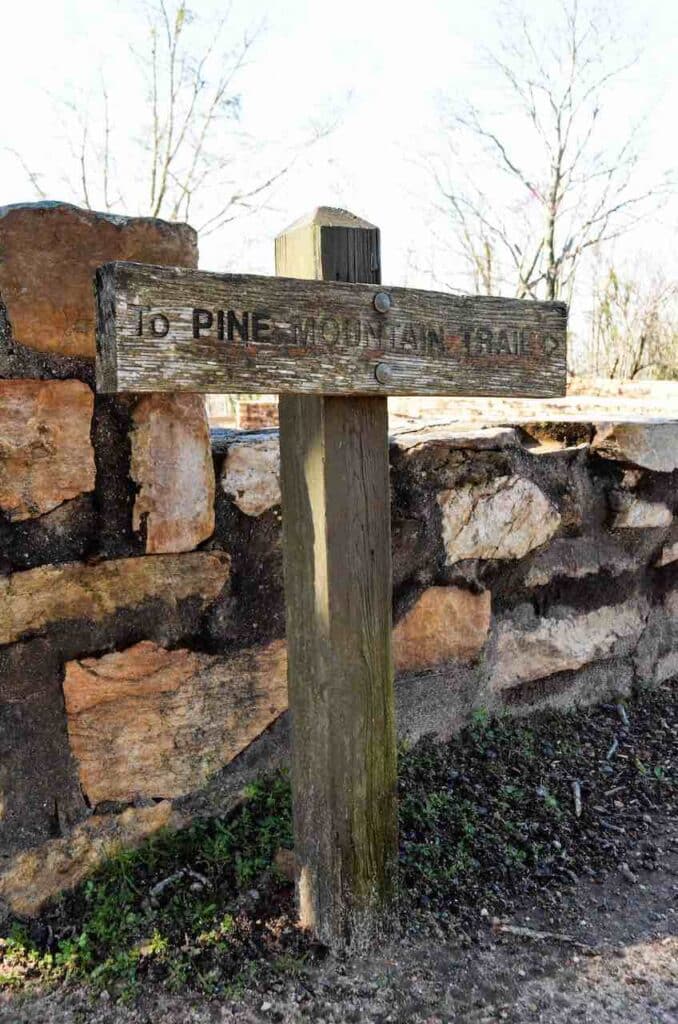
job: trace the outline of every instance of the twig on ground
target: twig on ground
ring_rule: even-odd
[[[495,933],[509,934],[519,937],[543,941],[556,941],[568,944],[585,951],[590,952],[597,952],[596,947],[578,940],[573,937],[563,933],[536,930],[525,926],[513,925],[503,922],[497,919],[493,919],[492,928]]]
[[[610,761],[617,751],[619,746],[619,742],[617,737],[615,736],[611,745],[606,755],[606,760]]]
[[[177,872],[168,876],[157,883],[150,889],[149,895],[154,898],[161,894],[166,888],[185,877],[192,878],[198,883],[201,888],[209,885],[209,880],[204,876],[189,868],[183,868]]]
[[[582,808],[581,785],[577,779],[572,782],[572,787],[574,800],[575,814],[577,818],[581,818]]]
[[[149,894],[151,897],[155,897],[161,894],[164,890],[175,882],[184,877],[184,871],[181,870],[169,876],[168,876],[157,883],[151,888]]]
[[[616,707],[619,717],[624,727],[629,728],[630,724],[628,716],[626,709],[623,704],[619,703]]]

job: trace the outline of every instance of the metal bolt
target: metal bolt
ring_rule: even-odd
[[[392,300],[389,294],[385,292],[378,292],[374,297],[373,303],[376,310],[384,315],[392,306]]]
[[[395,380],[395,376],[393,367],[386,363],[381,363],[377,364],[374,371],[376,380],[381,384],[386,385],[392,384]]]

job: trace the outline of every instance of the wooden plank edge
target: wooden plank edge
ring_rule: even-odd
[[[118,389],[118,366],[116,336],[116,291],[119,283],[118,262],[111,262],[101,266],[95,271],[94,286],[96,309],[96,349],[95,370],[96,388],[98,393],[116,393]]]

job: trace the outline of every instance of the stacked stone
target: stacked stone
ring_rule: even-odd
[[[476,707],[519,712],[545,706],[565,706],[627,695],[635,684],[657,684],[678,674],[678,421],[616,424],[546,424],[462,431],[452,425],[401,430],[391,440],[394,589],[394,650],[401,731],[415,737],[429,731],[444,735],[459,727]],[[280,501],[278,437],[273,433],[226,436],[218,487],[243,514],[257,523],[251,539],[269,530]],[[278,573],[269,575],[268,597],[278,591]]]
[[[165,798],[199,784],[214,767],[235,755],[214,678],[214,658],[181,645],[200,645],[207,618],[229,602],[230,559],[219,543],[197,551],[214,533],[214,469],[203,399],[193,395],[94,396],[94,267],[115,258],[196,267],[197,233],[186,225],[92,213],[61,204],[0,208],[0,701],[0,892],[15,909],[32,910],[48,892],[76,880],[112,838],[132,843],[171,819],[172,807]],[[244,721],[257,717],[250,681],[243,674],[234,682],[231,709],[241,694]],[[190,734],[196,728],[204,737],[200,758],[189,765]],[[109,699],[114,716],[96,715]],[[124,762],[132,769],[123,780],[117,767]],[[156,769],[143,778],[151,759]],[[245,721],[237,734],[248,735]],[[215,722],[219,736],[208,734]]]
[[[136,843],[162,825],[180,825],[193,815],[225,810],[252,772],[286,757],[286,672],[281,554],[278,432],[209,432],[201,397],[176,395],[94,396],[92,275],[96,265],[117,258],[195,266],[196,236],[187,226],[93,214],[58,204],[0,210],[0,618],[0,900],[17,912],[31,915],[51,895],[81,879],[113,843]],[[637,683],[653,684],[678,674],[678,422],[592,426],[586,423],[468,431],[442,426],[400,431],[391,442],[395,644],[399,730],[413,738],[427,732],[449,735],[477,707],[517,711],[625,695]]]

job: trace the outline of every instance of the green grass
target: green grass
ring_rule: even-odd
[[[75,934],[59,939],[52,953],[41,953],[24,926],[16,925],[8,938],[0,941],[0,986],[17,986],[21,979],[85,978],[97,988],[114,987],[123,997],[135,995],[142,974],[160,977],[172,988],[183,988],[191,978],[204,992],[223,990],[236,977],[246,935],[226,906],[236,907],[240,896],[268,871],[278,848],[292,846],[290,787],[285,775],[279,774],[263,779],[248,787],[245,804],[230,818],[203,820],[182,831],[160,833],[136,850],[120,851],[74,893],[66,895],[52,910],[50,917],[60,923],[69,919],[80,922]],[[273,872],[269,884],[275,889],[277,881]]]

